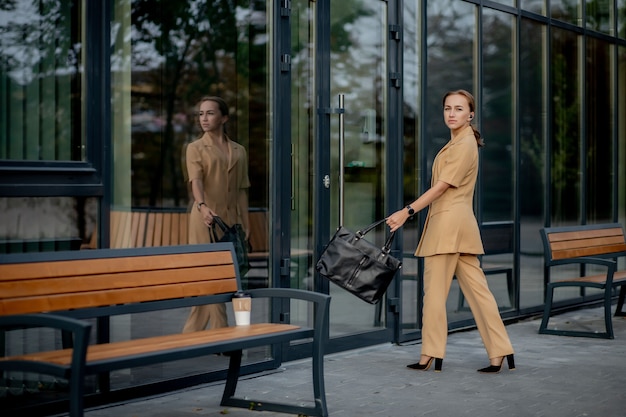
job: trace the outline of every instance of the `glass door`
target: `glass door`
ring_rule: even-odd
[[[330,328],[331,346],[357,345],[371,338],[373,331],[385,331],[384,306],[368,304],[315,274],[315,261],[340,224],[355,231],[385,216],[387,209],[384,196],[386,176],[385,155],[388,87],[387,42],[387,2],[380,0],[311,1],[307,0],[291,0],[291,86],[292,132],[291,271],[291,286],[326,292],[332,295]],[[382,226],[368,235],[368,239],[383,246],[385,230]],[[343,174],[343,199],[340,193],[341,171]],[[365,333],[368,337],[358,338],[352,336]],[[298,316],[292,309],[292,319]]]

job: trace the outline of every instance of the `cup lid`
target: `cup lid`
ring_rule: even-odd
[[[238,291],[234,293],[232,297],[235,298],[242,298],[249,297],[249,294],[242,291]]]

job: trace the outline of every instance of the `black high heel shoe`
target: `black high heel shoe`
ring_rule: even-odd
[[[515,370],[514,354],[509,354],[502,358],[500,365],[491,365],[485,368],[479,369],[478,372],[483,373],[499,373],[502,367],[505,357],[506,357],[509,370]]]
[[[418,362],[413,364],[407,365],[408,368],[416,370],[424,371],[428,371],[434,359],[435,361],[435,372],[441,372],[443,359],[442,358],[438,358],[430,357],[430,358],[426,364],[421,364]]]

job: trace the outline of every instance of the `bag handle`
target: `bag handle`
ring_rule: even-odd
[[[213,220],[212,224],[208,227],[210,236],[211,236],[211,240],[214,242],[218,242],[218,235],[216,231],[216,224],[221,230],[224,235],[229,228],[223,220],[218,216],[213,216]]]
[[[357,230],[356,235],[360,238],[364,236],[373,229],[387,220],[387,217],[383,218],[383,219],[376,221],[371,224],[367,226],[362,230]]]
[[[230,228],[219,216],[213,216],[213,225],[217,225],[224,233]]]
[[[387,216],[384,219],[378,220],[367,226],[362,230],[358,230],[355,234],[356,238],[359,239],[365,236],[369,232],[373,229],[387,220]],[[395,235],[395,231],[391,232],[385,242],[384,246],[382,247],[382,251],[386,254],[390,253],[392,243]]]

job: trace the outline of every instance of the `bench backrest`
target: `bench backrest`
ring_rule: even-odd
[[[110,244],[111,248],[134,248],[179,245],[188,244],[188,213],[186,209],[173,208],[169,209],[152,208],[146,209],[134,208],[130,211],[118,210],[111,210],[111,239]],[[91,244],[94,248],[97,237],[94,233]]]
[[[28,256],[18,255],[8,255],[0,258],[0,315],[23,314],[89,308],[151,301],[166,300],[236,292],[240,286],[231,243],[136,249],[108,249],[87,251],[57,252],[52,258],[48,252]]]
[[[544,252],[546,255],[546,263],[566,259],[585,257],[596,257],[609,258],[626,255],[626,242],[623,229],[621,225],[617,223],[610,224],[606,224],[545,228],[541,230],[541,234],[544,245]]]

